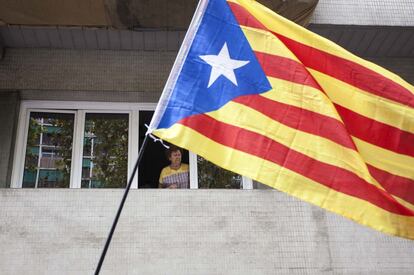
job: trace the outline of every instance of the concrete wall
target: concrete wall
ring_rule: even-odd
[[[12,160],[14,144],[15,139],[14,138],[17,125],[19,106],[19,94],[16,92],[8,91],[0,92],[0,188],[9,187],[10,183],[11,171]]]
[[[176,52],[123,51],[73,50],[33,49],[7,49],[4,59],[0,63],[0,89],[22,90],[22,99],[76,100],[115,101],[157,102],[176,56]]]
[[[318,5],[317,5],[311,22],[319,24],[334,24],[357,25],[399,26],[414,26],[414,6],[412,0],[394,0],[390,1],[376,0],[366,0],[362,1],[358,0],[319,0]]]
[[[148,51],[115,51],[48,49],[32,49],[7,49],[4,59],[0,63],[0,90],[20,90],[22,99],[76,100],[157,102],[174,61],[176,55],[175,51],[154,52]],[[414,58],[381,58],[370,59],[398,74],[409,82],[414,83]]]
[[[11,163],[14,150],[14,139],[20,100],[57,100],[139,102],[157,102],[167,78],[177,52],[123,51],[96,51],[74,50],[32,49],[6,49],[4,57],[0,62],[0,187],[10,187]],[[17,92],[8,92],[12,90]]]
[[[102,269],[102,274],[325,274],[412,274],[414,267],[414,242],[385,235],[275,191],[264,190],[132,190],[129,196]],[[0,193],[0,274],[92,274],[99,257],[122,194],[122,190],[52,190],[2,189]]]

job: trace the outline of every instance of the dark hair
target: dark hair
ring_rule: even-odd
[[[180,152],[182,155],[182,150],[181,148],[174,145],[170,145],[170,146],[165,152],[165,154],[168,160],[169,160],[169,157],[170,159],[172,153],[177,151],[181,151]]]

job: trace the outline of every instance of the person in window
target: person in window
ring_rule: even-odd
[[[181,163],[182,156],[182,152],[180,148],[176,146],[172,145],[166,151],[166,156],[170,162],[170,165],[163,168],[160,174],[159,181],[159,188],[169,188],[173,189],[182,188],[189,188],[189,168],[188,164]]]

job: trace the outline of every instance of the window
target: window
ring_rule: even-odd
[[[29,125],[27,135],[25,157],[22,187],[69,187],[70,179],[70,174],[72,154],[72,148],[74,124],[74,113],[33,112],[31,112],[29,118]]]
[[[225,170],[219,167],[199,156],[197,156],[198,180],[198,187],[205,189],[217,188],[232,189],[243,189],[243,181],[242,176],[239,175],[227,170]]]
[[[119,188],[125,187],[137,159],[139,148],[142,144],[147,129],[145,125],[150,123],[156,104],[119,103],[70,102],[40,101],[23,101],[20,110],[19,120],[11,187],[20,188]],[[182,162],[190,165],[190,188],[209,188],[252,189],[252,181],[233,173],[220,168],[202,158],[190,152],[184,151]],[[165,149],[160,142],[149,142],[146,149],[137,174],[132,182],[132,188],[157,188],[161,169],[170,163],[165,156]]]
[[[128,148],[128,141],[129,121],[128,114],[102,113],[86,113],[85,120],[85,125],[83,135],[82,175],[81,184],[81,188],[90,188],[103,187],[108,188],[125,187],[127,182]]]

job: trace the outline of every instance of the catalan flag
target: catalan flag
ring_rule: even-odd
[[[156,136],[192,151],[222,167],[349,218],[359,223],[389,234],[414,240],[414,87],[396,75],[374,64],[355,56],[339,46],[285,19],[253,0],[201,0],[164,90],[149,129]]]

